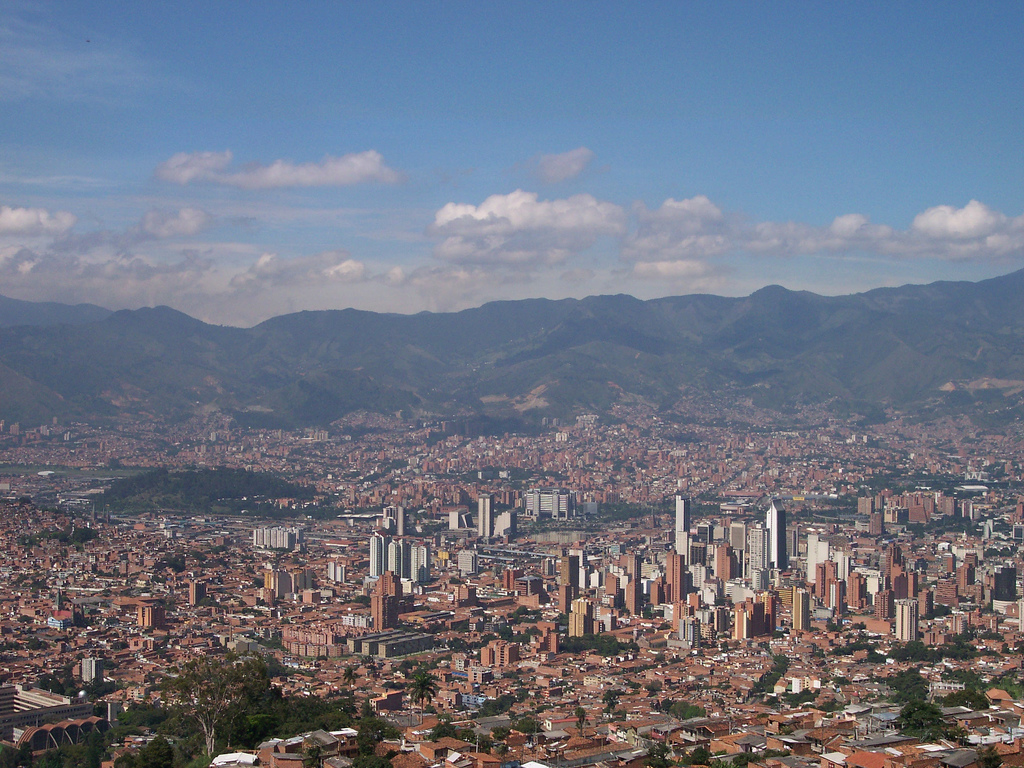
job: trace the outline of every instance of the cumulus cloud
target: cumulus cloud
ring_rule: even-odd
[[[623,245],[623,256],[628,259],[657,262],[718,255],[732,248],[730,225],[721,210],[704,195],[682,200],[668,199],[658,208],[652,211],[641,204],[634,208],[637,224],[637,229],[627,237]]]
[[[381,154],[374,150],[348,154],[339,157],[325,156],[320,162],[296,163],[279,159],[268,165],[253,163],[236,170],[229,170],[234,155],[227,150],[223,152],[178,153],[160,165],[155,171],[157,178],[183,185],[195,182],[207,182],[246,189],[262,189],[294,187],[348,186],[366,183],[398,183],[404,179],[401,173],[387,166]]]
[[[993,259],[1024,256],[1024,216],[1010,218],[974,200],[962,208],[945,205],[930,208],[917,215],[908,230],[898,230],[886,225],[874,224],[866,215],[854,213],[837,216],[828,226],[817,226],[795,221],[772,221],[750,222],[738,216],[728,216],[704,196],[681,201],[667,200],[653,212],[642,205],[635,208],[637,227],[624,239],[622,254],[625,259],[648,265],[635,273],[656,276],[671,262],[693,262],[739,252],[781,256],[821,254],[869,253],[896,258],[937,258],[950,260]]]
[[[586,169],[594,157],[594,153],[586,147],[580,147],[564,153],[556,154],[543,154],[536,160],[535,175],[542,181],[546,183],[557,183],[577,177]]]
[[[919,214],[914,218],[912,226],[913,230],[931,238],[961,240],[987,237],[1005,226],[1007,222],[1006,216],[989,208],[976,200],[971,200],[967,205],[959,209],[946,205],[932,207]]]
[[[5,206],[0,206],[0,235],[19,235],[26,236],[49,235],[58,235],[68,231],[73,227],[77,220],[73,214],[63,211],[53,213],[41,208],[25,208]]]
[[[582,194],[559,200],[539,201],[536,193],[518,190],[505,195],[492,195],[479,205],[449,203],[437,212],[428,233],[440,239],[434,254],[449,262],[488,264],[526,264],[560,262],[571,254],[580,252],[590,247],[602,236],[619,236],[625,232],[626,215],[623,209],[612,203],[600,201],[590,195]]]
[[[325,283],[353,283],[367,280],[367,269],[362,262],[352,259],[346,251],[324,251],[311,256],[290,258],[282,258],[273,253],[264,253],[246,270],[234,276],[231,281],[231,287],[236,289],[253,290],[285,286],[319,286]]]

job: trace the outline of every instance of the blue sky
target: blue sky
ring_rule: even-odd
[[[908,282],[989,277],[1024,267],[1024,89],[1022,81],[1024,6],[1019,3],[261,3],[148,3],[147,4],[0,2],[0,294],[26,299],[97,303],[114,308],[167,304],[212,322],[247,325],[289,310],[353,307],[386,311],[452,310],[496,299],[626,292],[642,297],[695,292],[742,295],[770,283],[834,294]]]

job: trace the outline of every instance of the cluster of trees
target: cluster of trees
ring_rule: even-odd
[[[215,512],[238,512],[243,509],[272,508],[270,500],[280,498],[313,499],[313,489],[286,481],[270,473],[258,473],[229,468],[218,468],[170,472],[165,469],[156,469],[131,477],[116,480],[100,498],[100,503],[113,510],[166,508],[208,513]]]

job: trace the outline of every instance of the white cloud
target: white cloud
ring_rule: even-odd
[[[544,154],[537,159],[535,171],[537,178],[546,183],[557,183],[577,177],[586,169],[594,157],[594,153],[586,147],[580,147],[564,153],[556,154]]]
[[[362,262],[352,259],[346,251],[326,251],[307,257],[282,258],[273,253],[264,253],[246,270],[234,276],[229,283],[233,289],[256,290],[270,287],[293,286],[317,286],[332,282],[349,283],[360,282],[367,279],[367,270]]]
[[[160,179],[183,185],[195,181],[216,180],[230,164],[233,156],[229,149],[222,152],[213,152],[177,153],[156,168],[155,174]]]
[[[704,196],[681,201],[667,200],[653,212],[640,205],[635,208],[637,228],[623,240],[622,256],[628,260],[652,264],[710,259],[731,253],[752,253],[787,257],[806,254],[839,255],[850,253],[868,253],[895,258],[934,258],[950,260],[989,259],[1024,256],[1024,216],[1012,219],[974,200],[962,208],[939,206],[930,208],[915,217],[910,228],[903,230],[873,223],[863,214],[854,213],[837,216],[828,226],[817,226],[795,221],[772,221],[750,222],[738,216],[725,214]]]
[[[195,235],[209,227],[213,219],[211,215],[200,209],[188,207],[180,209],[175,213],[157,210],[152,210],[146,213],[139,226],[140,231],[155,238],[166,238]]]
[[[633,207],[637,222],[637,229],[627,237],[623,245],[623,255],[626,259],[656,263],[673,260],[715,256],[726,252],[732,248],[729,225],[722,211],[704,195],[682,200],[668,199],[658,208],[652,211],[641,204]]]
[[[913,219],[912,229],[930,238],[960,240],[985,237],[994,233],[1006,224],[1008,218],[1000,213],[975,200],[971,200],[965,207],[958,209],[948,205],[935,206],[924,211]]]
[[[521,264],[562,261],[571,254],[583,251],[590,247],[602,236],[618,236],[624,233],[626,217],[623,209],[612,203],[600,201],[587,194],[576,195],[566,199],[539,201],[536,193],[518,190],[505,195],[492,195],[479,205],[449,203],[437,212],[429,233],[441,239],[434,254],[447,261],[462,263]]]
[[[403,180],[402,174],[386,165],[381,154],[374,150],[348,154],[340,157],[326,156],[322,161],[297,164],[279,159],[268,165],[251,164],[234,171],[228,170],[234,155],[228,150],[221,152],[178,153],[156,168],[157,178],[183,185],[193,182],[207,182],[247,189],[264,189],[290,187],[348,186],[366,183],[397,183]]]
[[[18,208],[6,206],[0,206],[0,235],[21,235],[26,236],[49,235],[59,235],[71,229],[77,220],[73,214],[63,211],[53,213],[41,208]]]

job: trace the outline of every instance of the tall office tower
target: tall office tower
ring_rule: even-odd
[[[412,547],[411,556],[411,570],[410,579],[415,582],[420,583],[426,582],[430,580],[430,570],[431,564],[430,549],[428,545],[421,545]]]
[[[767,569],[769,562],[769,531],[759,524],[748,529],[747,533],[746,560],[746,574],[749,578],[752,573]]]
[[[686,555],[688,551],[691,517],[690,507],[691,503],[690,499],[681,495],[676,495],[675,500],[675,536],[674,540],[676,552]]]
[[[831,552],[830,545],[828,541],[817,533],[808,533],[807,538],[806,571],[806,578],[808,581],[816,579],[817,565],[820,563],[829,560]]]
[[[559,562],[559,584],[562,586],[567,586],[577,590],[579,586],[579,579],[580,561],[578,556],[574,555],[566,555],[561,558]]]
[[[396,506],[396,520],[397,536],[405,536],[405,520],[406,516],[404,507],[400,506]]]
[[[666,556],[666,582],[669,593],[666,597],[669,602],[679,602],[683,600],[687,590],[689,574],[686,567],[685,557],[681,553],[669,552]]]
[[[995,568],[993,575],[992,600],[1011,602],[1017,600],[1017,572],[1015,568],[1011,566],[1000,566]]]
[[[378,578],[386,569],[386,560],[388,544],[390,543],[390,537],[385,537],[376,532],[370,539],[370,555],[369,574],[371,578]]]
[[[916,599],[902,599],[895,601],[896,616],[895,629],[896,638],[903,642],[910,642],[918,639],[918,603]]]
[[[478,497],[477,535],[482,538],[490,538],[494,533],[493,504],[493,496],[488,495]]]
[[[792,617],[793,629],[799,631],[810,631],[810,596],[806,589],[793,588],[792,609]]]
[[[738,552],[746,551],[746,524],[739,522],[735,522],[730,524],[728,535],[728,540],[733,549]]]
[[[496,537],[505,537],[511,539],[517,537],[518,521],[518,512],[514,509],[509,509],[498,514],[494,519],[494,525],[492,535]]]
[[[881,536],[885,534],[884,523],[884,516],[882,512],[872,512],[869,517],[869,527],[868,532],[870,536]]]
[[[734,573],[735,557],[731,546],[725,543],[721,543],[715,546],[714,566],[715,576],[724,581],[728,581],[734,578]]]
[[[627,577],[625,588],[625,605],[631,614],[638,615],[642,613],[643,605],[643,594],[642,583],[639,575]]]
[[[769,536],[769,565],[779,570],[784,571],[788,569],[787,535],[786,512],[779,500],[772,500],[766,515],[766,526]]]
[[[697,523],[695,537],[697,541],[706,544],[712,543],[713,537],[714,525],[708,522]]]
[[[865,516],[873,514],[875,511],[875,501],[874,497],[859,497],[857,501],[858,509],[858,514],[865,515]]]

